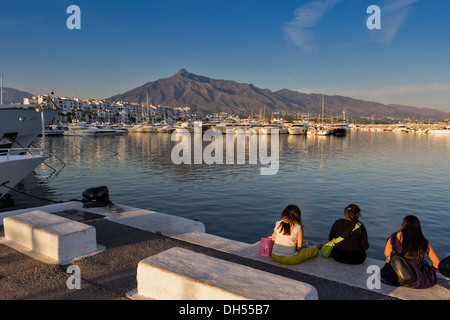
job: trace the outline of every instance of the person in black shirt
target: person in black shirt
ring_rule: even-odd
[[[366,258],[366,254],[365,252],[369,247],[367,232],[364,225],[357,219],[361,216],[359,205],[351,204],[346,207],[344,212],[345,216],[345,219],[340,219],[336,220],[331,229],[329,236],[329,242],[334,238],[341,237],[345,239],[336,244],[332,251],[332,256],[335,261],[348,264],[360,264],[364,262]],[[356,224],[360,225],[355,229]]]

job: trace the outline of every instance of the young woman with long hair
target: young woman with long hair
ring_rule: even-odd
[[[412,288],[427,288],[432,286],[437,282],[436,274],[436,270],[439,266],[440,260],[431,244],[423,235],[420,222],[416,216],[408,215],[403,220],[400,229],[392,234],[387,241],[384,253],[386,257],[389,257],[394,247],[395,251],[401,254],[409,260],[415,271],[418,276],[418,280],[406,286]],[[394,272],[388,263],[381,269],[381,281],[387,284],[398,286],[397,278]],[[425,259],[427,254],[432,262],[432,267]]]
[[[329,234],[329,242],[334,238],[341,237],[345,239],[336,244],[332,251],[332,258],[338,262],[348,264],[360,264],[364,262],[366,258],[366,254],[365,252],[369,246],[367,232],[363,223],[358,220],[361,216],[361,211],[358,205],[354,204],[350,204],[345,208],[344,213],[345,219],[339,219],[334,222]]]
[[[301,217],[301,212],[298,206],[294,205],[289,205],[281,212],[281,220],[276,222],[273,234],[272,235],[272,240],[274,244],[272,252],[272,259],[280,263],[287,264],[297,264],[307,259],[317,256],[319,249],[323,246],[320,244],[310,247],[303,245],[303,225]]]

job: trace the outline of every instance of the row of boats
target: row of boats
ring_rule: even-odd
[[[351,131],[348,122],[343,122],[332,125],[323,125],[305,122],[301,123],[286,124],[282,123],[264,124],[258,122],[233,120],[216,123],[204,123],[186,122],[173,125],[163,122],[156,124],[141,124],[129,126],[102,126],[91,124],[68,125],[64,127],[50,124],[60,110],[54,109],[44,109],[31,106],[5,105],[0,105],[0,199],[6,194],[18,183],[44,161],[48,157],[45,153],[45,137],[40,148],[32,147],[33,142],[43,131],[46,135],[65,135],[69,136],[90,135],[113,135],[137,132],[171,133],[180,130],[196,133],[212,129],[223,133],[246,134],[271,134],[276,130],[281,134],[304,135],[321,135],[326,136],[331,135],[342,136]],[[443,128],[436,128],[432,127],[423,131],[431,134],[450,135],[450,125]],[[399,125],[391,131],[408,132],[408,128]]]
[[[363,131],[378,132],[383,131],[387,131],[399,133],[423,133],[439,135],[450,135],[450,125],[442,127],[443,126],[432,125],[426,128],[419,126],[418,127],[412,126],[408,126],[404,124],[398,124],[394,126],[363,126],[357,129]]]
[[[129,133],[171,133],[175,131],[195,133],[201,133],[209,129],[222,133],[243,134],[271,134],[276,132],[280,134],[305,135],[309,134],[322,135],[330,135],[343,136],[348,133],[350,128],[348,123],[344,122],[326,126],[314,124],[306,122],[289,124],[281,123],[262,123],[254,121],[243,122],[232,120],[221,122],[208,122],[204,123],[196,122],[180,122],[173,125],[163,122],[154,124],[150,123],[142,123],[134,125],[116,125],[108,126],[92,124],[72,124],[63,126],[59,126],[54,124],[47,127],[45,131],[45,135],[60,135],[69,136],[92,135],[115,135]]]
[[[91,136],[113,135],[137,132],[171,133],[180,130],[196,133],[212,129],[224,133],[247,134],[271,134],[276,130],[281,134],[287,133],[297,135],[315,134],[320,135],[344,135],[347,128],[323,128],[306,122],[287,125],[282,123],[264,124],[257,122],[225,121],[217,123],[204,123],[186,122],[173,125],[163,122],[156,124],[150,124],[146,123],[128,126],[103,126],[91,124],[72,124],[64,126],[51,124],[53,120],[59,112],[56,108],[52,109],[48,108],[44,109],[37,106],[14,105],[0,104],[0,199],[4,196],[31,172],[48,158],[45,152],[45,136],[55,135],[74,136],[93,135]],[[33,141],[44,132],[43,145],[39,148],[32,146]]]

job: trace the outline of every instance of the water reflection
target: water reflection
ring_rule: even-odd
[[[450,189],[448,163],[450,144],[448,138],[421,134],[399,134],[388,132],[354,132],[344,137],[279,135],[279,169],[276,175],[262,176],[260,168],[268,165],[249,163],[249,139],[245,145],[245,164],[226,163],[226,138],[223,147],[224,164],[173,164],[170,154],[177,142],[172,140],[170,134],[148,134],[142,133],[85,139],[80,137],[50,137],[46,139],[48,152],[52,154],[46,162],[49,166],[41,166],[37,169],[34,183],[24,181],[25,192],[59,200],[79,199],[86,188],[107,185],[113,202],[164,212],[203,221],[207,232],[252,244],[272,232],[275,221],[284,207],[290,203],[300,206],[305,227],[305,235],[312,243],[326,241],[330,227],[336,219],[343,217],[343,210],[350,203],[356,203],[362,208],[363,220],[369,234],[369,256],[382,259],[382,252],[386,238],[399,227],[402,219],[407,214],[416,214],[421,220],[424,231],[442,257],[448,253],[446,226],[450,220],[447,199]],[[1,201],[4,205],[13,201],[15,206],[41,206],[43,202],[13,193]],[[237,136],[232,139],[235,163],[237,161]],[[202,141],[202,151],[209,145],[211,141]],[[266,141],[269,152],[272,136]]]

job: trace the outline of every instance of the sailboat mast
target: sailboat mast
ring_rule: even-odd
[[[322,90],[322,94],[323,92],[322,97],[322,126],[324,122],[324,85],[323,83]]]
[[[1,79],[0,90],[0,104],[3,104],[3,75],[1,75]]]

